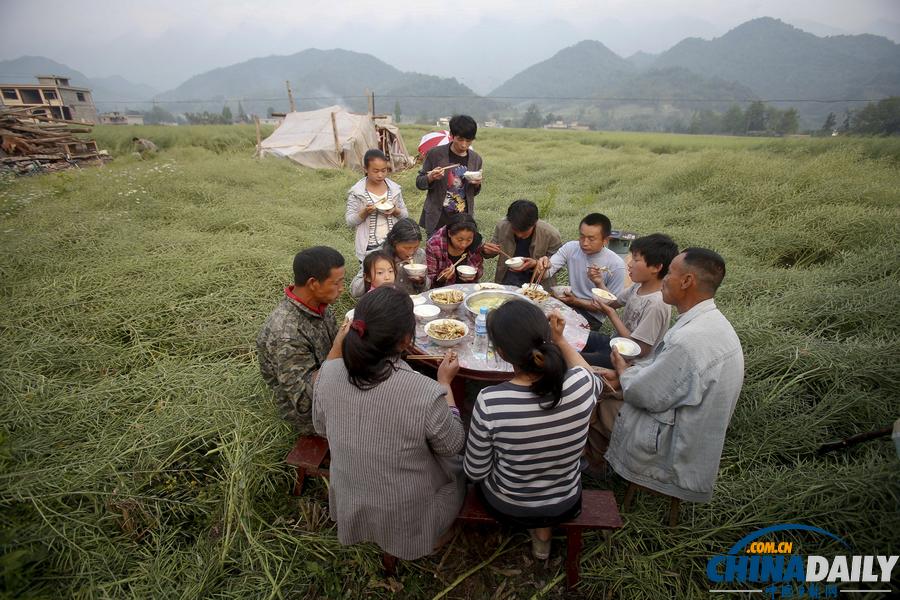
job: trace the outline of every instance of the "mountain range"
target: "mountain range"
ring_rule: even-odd
[[[598,41],[584,40],[517,73],[483,97],[455,79],[401,71],[371,55],[351,51],[307,49],[292,55],[261,57],[196,75],[172,90],[161,93],[118,77],[90,79],[65,65],[35,56],[0,62],[0,81],[23,80],[22,73],[52,73],[71,76],[73,83],[92,87],[99,107],[112,101],[135,102],[152,100],[174,112],[220,109],[227,100],[234,110],[239,99],[247,112],[264,113],[267,109],[286,110],[285,80],[290,80],[301,111],[340,102],[353,110],[365,110],[364,89],[375,91],[377,112],[393,112],[397,104],[405,117],[424,119],[465,111],[480,119],[516,115],[533,102],[546,111],[612,128],[659,115],[682,118],[699,109],[725,110],[728,105],[760,99],[781,106],[796,106],[807,126],[819,125],[825,114],[863,106],[858,100],[875,100],[900,93],[900,45],[885,38],[868,34],[819,37],[775,19],[765,17],[745,22],[722,36],[709,40],[688,37],[658,56],[640,52],[624,59]]]

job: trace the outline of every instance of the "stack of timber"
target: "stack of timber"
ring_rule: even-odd
[[[110,159],[106,151],[98,151],[96,141],[76,137],[76,134],[90,133],[91,126],[83,123],[54,119],[41,114],[34,114],[34,109],[14,107],[0,107],[0,171],[10,171],[19,175],[44,172],[50,172],[90,165],[101,165],[106,160]]]

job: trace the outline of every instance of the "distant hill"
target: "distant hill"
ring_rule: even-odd
[[[89,78],[81,72],[69,66],[44,57],[36,56],[24,56],[16,59],[0,61],[0,83],[37,83],[35,75],[57,75],[69,78],[72,86],[91,88],[95,103],[100,111],[126,108],[146,109],[147,105],[136,102],[149,100],[158,92],[153,88],[143,84],[134,83],[120,76],[97,78]],[[136,103],[130,106],[128,102]]]
[[[747,86],[763,99],[808,99],[829,100],[865,98],[874,99],[900,94],[900,45],[878,36],[865,35],[818,37],[773,18],[759,18],[747,22],[733,29],[721,37],[708,41],[695,38],[686,39],[660,55],[652,65],[657,68],[683,67],[696,73],[739,82]],[[804,114],[843,111],[846,104],[817,104],[792,102]]]
[[[269,106],[284,111],[288,104],[285,81],[290,80],[300,110],[317,108],[339,103],[353,110],[365,111],[367,104],[364,94],[366,89],[374,91],[376,98],[376,112],[391,114],[399,101],[402,114],[432,118],[466,110],[478,119],[497,106],[495,102],[483,99],[457,80],[401,71],[370,55],[338,49],[332,50],[309,49],[289,56],[268,56],[213,70],[191,78],[173,90],[160,94],[155,98],[162,104],[178,102],[177,110],[220,110],[225,99],[241,99],[246,112],[264,113]],[[212,100],[191,104],[191,100]]]
[[[520,105],[531,102],[526,98],[693,98],[697,102],[658,102],[686,110],[705,108],[721,111],[721,101],[776,100],[794,100],[776,106],[795,106],[808,126],[819,125],[827,113],[861,108],[864,103],[840,103],[800,102],[796,100],[879,99],[900,93],[900,45],[882,37],[871,35],[844,35],[821,38],[771,18],[760,18],[749,21],[710,41],[688,37],[660,55],[655,56],[640,52],[624,60],[597,41],[583,41],[518,73],[488,95],[492,97],[517,97]],[[610,111],[634,110],[634,102],[605,102],[593,105],[580,101],[560,101],[537,102],[543,108],[564,114],[595,115],[606,111],[608,124],[621,124],[621,118],[608,116]]]
[[[553,56],[522,71],[489,93],[489,97],[518,98],[563,98],[592,96],[602,92],[636,71],[634,67],[598,41],[586,40],[560,51]]]

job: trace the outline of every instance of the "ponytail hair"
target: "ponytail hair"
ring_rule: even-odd
[[[541,398],[540,407],[548,410],[556,407],[561,399],[563,383],[567,367],[562,352],[556,344],[551,341],[551,332],[549,323],[542,310],[532,303],[520,300],[511,300],[489,313],[487,323],[488,335],[493,344],[516,369],[527,374],[540,376],[531,385],[531,391]]]
[[[342,358],[352,384],[360,390],[372,389],[390,377],[396,366],[403,342],[415,337],[415,321],[413,313],[413,304],[408,294],[395,288],[385,286],[373,290],[362,297],[355,309],[353,322],[342,343]]]

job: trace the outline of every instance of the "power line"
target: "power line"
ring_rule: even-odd
[[[616,102],[665,102],[750,103],[758,101],[766,103],[822,103],[827,104],[865,102],[876,102],[884,98],[870,98],[864,99],[856,98],[834,99],[804,98],[773,98],[769,99],[751,98],[724,98],[720,99],[683,97],[654,98],[646,97],[583,97],[569,96],[565,97],[553,96],[482,96],[460,95],[399,95],[385,94],[377,97],[381,99],[431,99],[504,100]],[[165,99],[143,100],[95,100],[95,103],[144,104],[202,104],[248,102],[287,102],[285,97],[263,98],[242,97],[226,98],[219,97],[207,99]],[[297,100],[315,101],[322,100],[346,100],[367,99],[365,95],[333,95],[335,96],[297,97]]]

